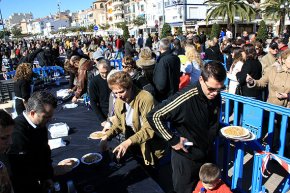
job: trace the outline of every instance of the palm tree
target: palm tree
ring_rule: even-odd
[[[267,0],[263,3],[262,3],[260,7],[262,11],[260,12],[267,18],[272,18],[277,21],[279,18],[279,33],[282,34],[283,32],[284,27],[285,23],[285,17],[288,13],[289,15],[289,10],[287,6],[288,6],[289,2],[288,1],[290,0]]]
[[[232,24],[234,24],[234,22],[235,16],[239,16],[242,21],[245,19],[248,21],[256,17],[256,10],[250,5],[243,0],[208,0],[203,4],[208,4],[211,6],[207,13],[206,21],[208,24],[208,20],[212,18],[217,18],[222,16],[223,20],[227,19],[227,26],[231,31]]]

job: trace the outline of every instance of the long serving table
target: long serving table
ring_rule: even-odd
[[[112,193],[116,192],[121,193],[162,193],[164,192],[160,187],[146,172],[137,161],[130,157],[126,159],[124,165],[115,164],[112,160],[112,153],[108,151],[103,153],[103,159],[100,163],[91,165],[86,165],[82,163],[70,172],[64,175],[55,178],[56,181],[60,182],[63,193],[66,192],[66,182],[72,180],[74,183],[78,193],[86,192],[99,193]],[[76,158],[81,159],[82,156],[88,153],[100,152],[99,149],[99,140],[94,140],[88,139],[89,134],[97,130],[101,130],[101,128],[94,113],[90,110],[83,103],[79,103],[79,106],[73,109],[63,109],[61,105],[56,109],[52,123],[57,123],[62,122],[67,123],[70,128],[69,136],[62,138],[67,142],[67,146],[52,150],[52,154],[53,164],[55,165],[60,161],[67,158]],[[118,140],[110,142],[116,145]]]

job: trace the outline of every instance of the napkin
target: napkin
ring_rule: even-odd
[[[66,123],[57,123],[53,124],[50,124],[48,127],[48,129],[50,133],[52,138],[57,138],[61,137],[68,136],[69,127],[68,126]]]
[[[66,145],[66,144],[63,140],[62,138],[57,138],[55,139],[50,139],[48,142],[49,145],[51,150],[61,147],[67,146]]]

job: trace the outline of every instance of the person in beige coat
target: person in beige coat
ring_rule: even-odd
[[[146,116],[150,112],[154,105],[154,100],[151,94],[145,90],[141,90],[134,86],[132,79],[128,73],[123,71],[121,71],[113,74],[109,77],[108,82],[110,88],[116,97],[115,108],[115,118],[112,125],[110,129],[106,131],[101,141],[101,147],[104,151],[106,146],[106,141],[111,139],[120,133],[124,133],[126,140],[117,146],[113,151],[116,155],[117,159],[123,157],[131,146],[139,147],[143,157],[145,165],[155,165],[158,159],[164,156],[166,145],[165,141],[156,135],[151,127],[148,122]]]
[[[281,54],[281,58],[280,63],[278,62],[274,63],[269,69],[265,71],[265,73],[259,80],[255,80],[249,75],[248,74],[246,80],[248,84],[248,87],[259,87],[264,88],[268,86],[269,94],[267,101],[268,102],[273,104],[290,108],[290,50],[286,50]]]
[[[278,45],[276,42],[271,42],[269,46],[268,53],[260,59],[260,61],[262,65],[262,73],[264,74],[266,69],[269,67],[271,67],[275,62],[277,58],[276,57],[276,56],[278,53],[279,52]]]

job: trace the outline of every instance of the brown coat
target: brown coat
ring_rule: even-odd
[[[285,65],[283,66],[272,66],[267,69],[261,79],[257,80],[254,81],[254,86],[260,87],[263,88],[267,86],[268,84],[269,95],[267,101],[268,102],[277,105],[285,107],[290,108],[290,103],[289,99],[279,100],[276,96],[276,92],[279,93],[290,93],[290,69],[287,69]]]
[[[133,87],[133,91],[136,97],[131,101],[129,105],[134,109],[132,122],[134,127],[134,134],[129,138],[132,142],[132,144],[139,145],[143,156],[144,161],[146,165],[154,165],[156,160],[164,155],[165,151],[166,142],[162,139],[156,136],[153,130],[149,124],[146,117],[149,112],[150,112],[154,105],[154,100],[152,96],[149,92],[143,90],[139,90]],[[116,119],[114,121],[112,126],[109,131],[107,131],[108,140],[112,138],[121,133],[125,133],[126,129],[126,109],[125,104],[121,99],[116,99],[115,108],[115,115]]]

